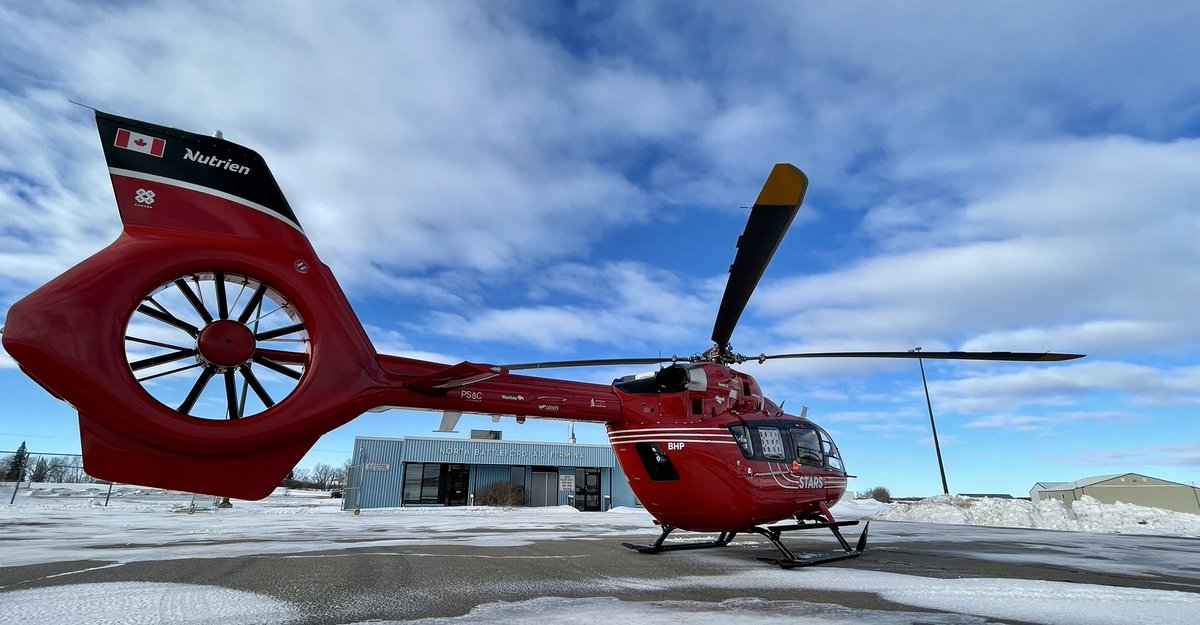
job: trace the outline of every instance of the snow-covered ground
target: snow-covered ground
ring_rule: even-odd
[[[555,539],[603,539],[652,533],[650,516],[640,509],[621,508],[607,513],[581,513],[569,507],[507,509],[479,507],[364,510],[359,516],[344,511],[326,493],[282,490],[258,502],[235,500],[233,509],[213,510],[213,498],[135,487],[95,485],[36,484],[19,489],[14,506],[0,503],[0,567],[35,565],[103,558],[99,568],[119,567],[131,562],[276,554],[294,555],[352,548],[448,544],[501,547]],[[686,620],[691,624],[753,622],[761,624],[890,623],[984,623],[997,618],[1051,624],[1152,622],[1161,624],[1190,623],[1200,606],[1200,594],[1193,593],[1016,579],[936,579],[843,567],[824,567],[788,572],[757,566],[716,576],[682,577],[662,582],[670,587],[703,589],[709,587],[745,589],[746,598],[717,603],[700,601],[623,601],[607,596],[645,583],[638,580],[597,580],[594,598],[545,597],[528,602],[484,604],[463,617],[422,621],[460,625],[510,620],[555,623],[593,622],[600,609],[609,625]],[[869,500],[843,501],[832,509],[837,517],[898,521],[904,532],[872,531],[872,544],[896,543],[915,535],[935,535],[940,539],[985,543],[995,539],[995,531],[965,528],[954,533],[939,524],[1076,531],[1043,541],[1031,536],[1029,543],[1043,543],[1027,561],[1139,574],[1146,565],[1123,544],[1109,545],[1084,533],[1125,533],[1200,537],[1200,517],[1124,504],[1106,505],[1087,499],[1069,508],[1058,502],[939,497],[915,503],[885,504]],[[0,588],[0,623],[222,623],[288,623],[303,618],[297,607],[279,598],[208,585],[121,582],[115,583]],[[821,591],[867,591],[918,611],[886,613],[801,601],[769,601],[755,598],[755,589],[780,586],[795,589],[797,600],[819,597]],[[1159,558],[1153,565],[1183,578],[1198,570],[1193,552]],[[983,553],[978,557],[1019,562],[1022,556]],[[0,490],[5,501],[11,494],[11,484]],[[1051,554],[1054,543],[1066,546]]]

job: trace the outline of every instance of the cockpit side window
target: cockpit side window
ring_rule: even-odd
[[[815,430],[808,427],[793,427],[790,432],[795,454],[795,460],[802,465],[820,467],[824,467],[824,460],[821,450],[821,443]]]
[[[836,446],[829,435],[823,430],[817,429],[819,435],[823,452],[825,456],[827,468],[844,473],[845,469]]]
[[[730,430],[738,444],[741,451],[746,458],[752,458],[754,454],[754,447],[747,427],[743,425],[731,425]]]

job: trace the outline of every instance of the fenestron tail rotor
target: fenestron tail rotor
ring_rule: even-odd
[[[260,413],[290,395],[304,375],[309,359],[307,330],[297,310],[280,293],[261,280],[231,273],[215,271],[178,277],[146,295],[129,320],[125,337],[126,359],[138,384],[159,402],[185,416],[206,419],[240,419]]]

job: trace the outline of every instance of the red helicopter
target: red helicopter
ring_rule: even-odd
[[[646,553],[727,545],[739,532],[763,534],[781,553],[768,561],[787,568],[854,557],[866,547],[866,527],[853,548],[838,529],[858,521],[836,521],[828,509],[847,490],[847,472],[832,438],[804,415],[789,415],[766,396],[754,378],[730,366],[786,358],[911,358],[1010,361],[1059,361],[1081,357],[1073,354],[994,352],[833,352],[742,356],[731,349],[730,338],[751,294],[798,211],[809,181],[793,165],[776,164],[758,197],[741,238],[712,333],[713,348],[691,357],[605,359],[498,365],[463,362],[451,365],[376,353],[331,271],[321,262],[264,161],[256,152],[231,142],[96,111],[96,120],[124,228],[115,242],[10,307],[2,345],[32,379],[78,410],[85,468],[90,475],[107,480],[249,499],[266,497],[323,434],[366,412],[398,407],[442,411],[451,422],[466,413],[603,423],[635,495],[662,528],[653,545],[625,545]],[[514,372],[547,368],[638,364],[661,366],[656,372],[620,378],[610,385],[534,377]],[[843,551],[799,558],[779,540],[783,532],[814,528],[831,529]],[[665,542],[674,530],[720,533],[714,542]]]

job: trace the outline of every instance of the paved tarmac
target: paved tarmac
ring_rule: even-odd
[[[612,597],[636,602],[678,600],[715,602],[740,597],[835,604],[854,609],[912,612],[914,607],[891,603],[864,589],[799,592],[786,576],[806,575],[811,569],[781,570],[758,561],[757,556],[775,557],[775,550],[759,537],[749,535],[724,548],[645,555],[628,550],[612,539],[542,541],[522,546],[389,546],[287,555],[261,555],[235,558],[148,560],[113,565],[103,559],[103,548],[96,551],[94,559],[0,568],[0,604],[6,592],[57,585],[108,582],[168,582],[216,586],[262,594],[295,604],[307,616],[301,623],[317,624],[462,616],[476,606],[499,601],[522,601],[543,597]],[[994,578],[1054,581],[1200,593],[1200,539],[1076,534],[1064,533],[874,522],[871,534],[880,538],[860,558],[820,566],[861,572],[876,571],[939,579]],[[786,541],[797,553],[824,551],[837,547],[830,536],[789,536]],[[641,543],[653,538],[653,531],[627,537]],[[744,583],[747,575],[760,582],[749,590]],[[944,622],[984,622],[976,617]],[[731,576],[742,576],[739,583],[723,584]]]

